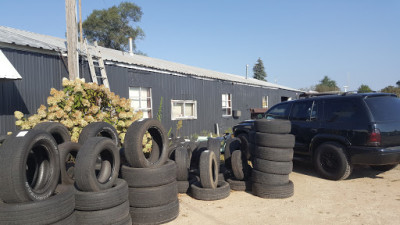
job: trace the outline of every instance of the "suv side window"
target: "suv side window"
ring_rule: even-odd
[[[273,107],[269,110],[267,112],[265,115],[265,118],[270,119],[288,119],[290,109],[290,105],[292,104],[286,103],[282,103],[284,104],[280,104]]]
[[[360,122],[364,120],[365,118],[365,113],[361,112],[362,107],[361,106],[358,101],[357,101],[353,99],[349,100],[329,100],[325,102],[325,118],[328,123],[333,122]]]
[[[291,115],[290,116],[291,120],[303,121],[307,121],[316,120],[318,112],[317,111],[317,106],[315,102],[313,101],[301,101],[303,102],[298,102],[294,103],[291,111]]]

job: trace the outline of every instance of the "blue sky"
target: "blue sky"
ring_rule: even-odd
[[[259,57],[264,61],[268,81],[294,88],[306,88],[316,84],[326,75],[337,82],[339,88],[348,85],[350,90],[355,90],[362,84],[368,85],[374,90],[379,90],[400,80],[400,0],[394,0],[317,0],[288,0],[284,1],[272,0],[203,0],[199,1],[171,0],[137,0],[133,2],[140,6],[144,14],[139,25],[144,31],[147,37],[136,42],[138,50],[145,52],[148,56],[222,72],[246,76],[246,64],[249,64],[249,75],[252,76],[252,68]],[[65,1],[43,0],[38,1],[26,0],[14,1],[0,0],[0,25],[11,27],[58,37],[65,38]],[[102,0],[82,0],[83,20],[95,9],[104,9],[120,3],[122,1]]]

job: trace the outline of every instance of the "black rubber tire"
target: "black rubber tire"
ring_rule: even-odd
[[[51,134],[55,140],[58,145],[71,140],[70,132],[69,132],[68,128],[63,125],[63,124],[56,122],[42,122],[36,125],[35,125],[33,129],[43,130]]]
[[[254,149],[253,153],[253,157],[256,158],[280,162],[288,162],[293,160],[294,151],[293,148],[274,148],[258,146],[255,146]]]
[[[83,192],[76,189],[75,200],[75,209],[82,211],[93,211],[102,210],[114,207],[119,205],[123,203],[128,200],[128,186],[125,180],[121,179],[117,179],[115,185],[108,189],[95,192]]]
[[[156,207],[146,208],[139,208],[131,207],[130,210],[130,214],[132,218],[133,224],[160,224],[168,222],[174,220],[179,214],[179,200],[177,199],[174,201],[166,205]]]
[[[129,213],[128,216],[127,216],[120,221],[118,222],[113,223],[112,225],[132,225],[133,223],[132,224],[132,219]]]
[[[48,132],[41,130],[25,130],[16,132],[5,141],[1,147],[0,156],[0,198],[6,203],[20,203],[32,200],[44,200],[52,195],[58,183],[60,174],[60,167],[59,154],[56,141]]]
[[[257,133],[253,130],[251,130],[248,135],[249,139],[249,142],[254,144],[255,142],[255,133]]]
[[[188,193],[189,188],[190,184],[190,182],[188,181],[177,181],[178,191],[178,193]]]
[[[232,153],[231,160],[232,172],[237,180],[243,180],[248,176],[249,170],[249,166],[246,158],[240,150],[236,150]]]
[[[218,180],[218,175],[219,171],[218,164],[216,158],[216,156],[213,151],[207,150],[201,154],[200,159],[200,163],[199,167],[200,173],[200,178],[201,184],[203,188],[210,188],[214,189],[217,188]]]
[[[74,170],[75,168],[75,161],[78,153],[81,146],[79,143],[75,143],[70,141],[68,141],[58,145],[60,161],[61,176],[61,180],[62,184],[74,184],[75,180]],[[74,159],[75,160],[71,161],[67,162],[67,161],[70,157]]]
[[[210,201],[223,199],[228,197],[230,193],[230,188],[229,184],[225,181],[220,181],[218,184],[217,188],[202,188],[200,183],[198,182],[195,183],[191,185],[191,194],[193,198],[200,200]]]
[[[289,175],[285,175],[275,174],[266,173],[253,169],[252,171],[252,175],[251,180],[252,182],[264,184],[269,185],[280,185],[287,184],[289,181]]]
[[[246,181],[241,180],[237,180],[229,178],[227,180],[228,184],[229,182],[230,188],[231,190],[238,191],[251,191],[252,189],[252,184],[250,180],[244,180]]]
[[[74,211],[75,201],[74,194],[74,190],[73,186],[68,186],[60,185],[55,192],[55,194],[47,199],[40,201],[30,201],[23,203],[8,204],[4,203],[0,204],[0,224],[50,224],[55,223],[64,219],[70,216]]]
[[[85,142],[80,149],[77,156],[75,167],[75,184],[78,189],[82,191],[97,191],[104,190],[110,188],[114,185],[117,178],[120,166],[120,162],[119,149],[111,139],[103,137],[92,137]],[[98,162],[98,157],[100,156],[102,162],[107,161],[111,166],[111,171],[106,167],[102,166],[99,171],[96,169],[96,165]],[[101,179],[101,177],[104,177],[104,173],[108,175],[105,179]],[[98,174],[95,172],[98,171]]]
[[[275,199],[289,198],[289,197],[293,196],[294,192],[294,186],[292,180],[287,183],[282,185],[269,185],[258,183],[252,183],[252,193],[257,196],[262,198]]]
[[[242,152],[245,157],[246,155],[246,159],[249,160],[251,158],[251,154],[249,138],[247,134],[243,133],[240,134],[236,137],[239,138],[241,143],[241,147],[240,149]]]
[[[289,134],[291,131],[291,123],[289,120],[285,120],[273,119],[272,120],[268,119],[259,119],[254,122],[254,128],[256,132],[268,133],[273,134]]]
[[[387,171],[391,170],[398,166],[398,164],[391,164],[389,165],[370,165],[371,168],[375,170],[384,172]]]
[[[115,145],[119,147],[120,145],[120,141],[118,135],[118,133],[114,126],[106,122],[92,122],[82,129],[82,131],[80,134],[78,142],[82,145],[89,139],[93,137],[105,137],[111,139]]]
[[[347,178],[352,172],[353,168],[345,151],[345,147],[338,143],[334,142],[325,142],[318,146],[315,151],[313,160],[315,168],[319,174],[323,177],[327,179],[334,180],[342,180]]]
[[[198,142],[196,146],[192,152],[191,163],[191,169],[198,169],[199,165],[200,157],[203,151],[207,150],[207,141],[200,141],[202,142]]]
[[[257,146],[261,146],[275,148],[293,148],[295,143],[295,136],[291,134],[273,134],[256,132],[255,135],[255,143]]]
[[[116,224],[122,221],[124,221],[129,214],[129,203],[130,202],[126,201],[125,202],[117,206],[110,208],[102,210],[92,211],[82,211],[76,210],[75,213],[77,221],[77,224]]]
[[[214,152],[215,155],[217,160],[218,165],[220,165],[221,146],[221,141],[220,139],[212,138],[208,138],[207,143],[207,149]]]
[[[229,138],[226,142],[224,152],[224,159],[225,165],[227,169],[231,169],[231,155],[234,150],[240,150],[241,148],[241,141],[240,139],[235,137],[236,138]]]
[[[286,162],[279,162],[267,160],[256,158],[254,158],[252,162],[253,162],[253,168],[256,170],[267,173],[277,174],[286,175],[291,173],[293,169],[293,163],[292,161]]]
[[[134,168],[123,165],[121,168],[121,177],[127,181],[129,187],[137,188],[144,187],[150,187],[159,186],[170,183],[176,180],[176,172],[177,168],[174,161],[169,160],[163,165],[158,167],[150,168]]]
[[[167,134],[163,126],[158,120],[154,119],[144,119],[146,120],[138,121],[134,122],[128,129],[126,133],[124,146],[125,150],[125,156],[127,160],[132,167],[142,168],[155,167],[162,165],[167,161],[168,157],[168,149]],[[153,145],[157,144],[160,151],[158,161],[153,162],[147,159],[144,154],[142,148],[142,141],[143,137],[148,130],[153,140]]]
[[[177,166],[177,175],[176,179],[179,181],[187,181],[188,179],[189,172],[190,162],[188,155],[188,150],[183,147],[178,147],[175,151],[175,162]]]
[[[129,197],[130,207],[143,208],[155,207],[168,204],[176,200],[178,192],[178,185],[176,181],[171,182],[171,183],[160,186],[155,187],[135,188],[129,188]]]

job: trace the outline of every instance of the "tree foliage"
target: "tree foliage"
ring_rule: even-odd
[[[367,85],[362,84],[358,89],[357,92],[360,93],[366,93],[373,92],[371,88]]]
[[[315,86],[315,91],[321,92],[338,91],[340,90],[336,83],[336,81],[332,80],[327,76],[323,76],[325,77],[320,81],[320,83]]]
[[[264,65],[262,60],[260,59],[262,58],[258,58],[257,63],[254,65],[253,70],[254,73],[253,78],[260,80],[267,81],[266,79],[267,75],[265,71]]]
[[[140,22],[143,13],[142,12],[140,7],[133,3],[127,2],[122,2],[117,6],[112,6],[111,8],[100,10],[94,10],[82,24],[84,37],[91,41],[97,41],[99,45],[118,50],[129,50],[129,37],[133,37],[133,49],[136,50],[135,40],[144,38],[144,32],[139,26],[133,27],[135,23]]]
[[[381,92],[386,93],[391,93],[396,94],[399,98],[400,96],[400,87],[398,86],[399,87],[391,86],[392,85],[388,86],[382,89]]]

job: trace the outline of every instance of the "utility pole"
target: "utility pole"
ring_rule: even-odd
[[[66,10],[66,16],[67,38],[67,45],[68,65],[69,79],[74,80],[79,77],[78,70],[78,64],[77,43],[77,39],[78,35],[77,32],[76,9],[76,0],[65,0]]]

